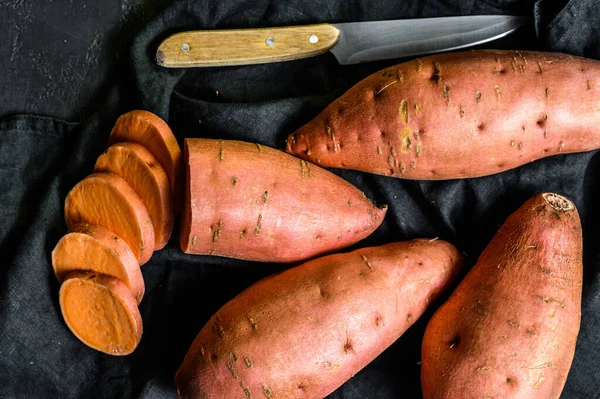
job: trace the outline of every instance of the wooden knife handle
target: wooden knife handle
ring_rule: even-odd
[[[309,57],[326,52],[336,44],[341,33],[335,26],[328,24],[316,24],[314,25],[268,28],[223,30],[188,31],[175,34],[167,38],[159,45],[156,55],[156,62],[162,66],[172,68],[226,66],[254,64],[285,61]]]

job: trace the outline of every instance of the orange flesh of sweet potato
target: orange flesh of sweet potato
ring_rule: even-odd
[[[144,281],[137,260],[131,250],[125,242],[105,228],[84,223],[74,226],[71,232],[62,237],[52,252],[52,263],[55,274],[61,284],[64,280],[66,275],[73,271],[91,271],[114,277],[124,282],[127,287],[131,290],[138,304],[142,301],[145,289]]]
[[[166,172],[170,182],[173,195],[173,206],[176,215],[181,210],[184,182],[183,159],[180,147],[170,128],[165,121],[156,115],[150,112],[142,110],[134,110],[120,116],[117,121],[110,134],[109,141],[109,145],[119,142],[135,142],[140,144],[150,151],[158,160]]]
[[[256,261],[295,262],[351,245],[372,233],[383,221],[387,207],[377,208],[354,186],[332,173],[275,149],[245,142],[204,139],[185,139],[184,149],[187,172],[184,208],[182,212],[180,242],[182,250],[187,253],[216,255]]]
[[[422,386],[425,399],[484,398],[501,398],[546,399],[559,398],[572,362],[581,319],[582,273],[582,237],[580,221],[575,205],[565,198],[552,193],[544,193],[531,199],[507,219],[475,265],[448,300],[435,314],[427,326],[422,347]]]
[[[452,245],[443,241],[422,239],[361,249],[348,253],[331,255],[311,261],[260,281],[247,289],[221,308],[197,335],[174,379],[181,398],[322,398],[336,389],[381,353],[418,319],[428,305],[453,279],[462,263],[461,255]]]
[[[92,272],[71,272],[66,278],[60,288],[59,299],[61,310],[66,324],[77,338],[93,349],[112,355],[118,356],[130,354],[135,350],[141,338],[143,328],[141,318],[136,301],[128,287],[122,282],[116,278]]]
[[[155,250],[160,250],[168,243],[173,228],[174,218],[170,184],[166,173],[153,155],[140,144],[128,142],[112,144],[97,160],[94,171],[99,173],[106,172],[115,174],[123,178],[133,189],[143,201],[150,215],[154,227],[155,243]]]
[[[287,152],[325,167],[345,168],[409,179],[431,180],[475,177],[498,173],[550,155],[585,151],[600,148],[600,135],[596,129],[600,124],[600,62],[556,53],[478,50],[429,56],[387,68],[361,81],[329,106],[313,120],[288,137]]]
[[[140,266],[148,261],[153,253],[155,240],[153,224],[147,209],[140,198],[127,183],[124,179],[114,174],[102,173],[95,173],[85,178],[72,188],[65,200],[65,217],[67,225],[70,230],[75,224],[84,223],[96,225],[106,228],[125,241],[136,257]]]

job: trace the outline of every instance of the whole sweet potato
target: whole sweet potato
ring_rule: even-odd
[[[461,255],[452,245],[443,241],[422,239],[357,250],[349,253],[331,255],[317,259],[262,280],[247,289],[221,308],[198,334],[176,375],[176,384],[181,398],[266,398],[270,399],[321,398],[332,392],[376,357],[418,319],[430,302],[449,284],[461,265]]]
[[[600,124],[600,62],[556,53],[478,50],[429,56],[387,68],[361,81],[329,106],[313,120],[288,137],[287,152],[325,167],[346,168],[410,179],[433,180],[482,176],[501,172],[550,155],[585,151],[600,148],[600,135],[597,128]]]
[[[186,139],[184,145],[186,180],[184,207],[182,212],[180,242],[182,250],[187,253],[223,256],[256,261],[296,262],[349,246],[371,234],[383,221],[388,206],[376,207],[354,186],[331,172],[269,147],[237,141],[202,139]]]
[[[582,237],[579,216],[573,203],[557,194],[544,193],[529,200],[507,220],[447,302],[437,311],[427,326],[422,347],[422,386],[425,399],[496,398],[550,399],[560,397],[572,362],[580,324],[582,287]]]

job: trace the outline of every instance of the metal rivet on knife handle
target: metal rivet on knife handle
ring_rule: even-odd
[[[265,42],[267,46],[273,46],[275,42],[274,38],[272,37],[268,37]]]
[[[182,43],[180,47],[181,51],[186,52],[188,52],[190,50],[190,46],[186,43]]]
[[[319,40],[318,36],[313,34],[309,38],[309,42],[313,44],[317,43]]]

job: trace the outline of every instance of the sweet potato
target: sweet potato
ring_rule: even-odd
[[[354,186],[332,173],[275,149],[245,142],[204,139],[185,139],[186,188],[181,223],[180,245],[184,252],[194,254],[208,254],[257,261],[296,262],[351,245],[372,233],[381,224],[388,206],[377,208]]]
[[[94,172],[107,172],[115,174],[123,178],[139,196],[145,205],[150,215],[154,228],[155,242],[154,246],[156,251],[162,249],[168,242],[172,232],[174,220],[171,187],[165,171],[153,155],[140,144],[129,142],[112,144],[98,159],[94,168]]]
[[[59,296],[60,307],[66,324],[77,338],[92,348],[108,354],[117,356],[130,354],[134,351],[140,341],[143,329],[141,316],[137,307],[137,303],[128,287],[122,282],[116,278],[92,272],[82,272],[76,271],[68,274],[60,289]]]
[[[52,263],[55,274],[61,284],[69,272],[76,271],[91,271],[111,276],[123,281],[132,292],[138,304],[141,302],[145,289],[144,281],[136,258],[126,243],[108,230],[102,227],[83,223],[74,226],[71,232],[61,238],[52,252]]]
[[[501,398],[546,399],[559,398],[572,362],[580,324],[582,287],[582,236],[579,216],[573,203],[564,197],[550,193],[544,193],[531,199],[509,217],[448,301],[437,311],[427,326],[422,347],[422,386],[425,399],[486,398]]]
[[[73,187],[66,197],[65,204],[65,218],[68,228],[72,229],[75,224],[86,223],[100,226],[106,228],[125,241],[136,257],[140,266],[148,261],[153,253],[155,240],[153,224],[147,209],[140,198],[122,177],[108,173],[95,173],[85,178]]]
[[[461,265],[461,255],[452,245],[444,241],[419,239],[322,257],[262,280],[247,289],[222,307],[208,322],[195,339],[176,375],[175,383],[181,398],[263,398],[276,399],[325,397],[354,375],[383,351],[417,320],[430,303],[452,280]]]
[[[117,120],[109,136],[109,145],[119,142],[135,142],[141,144],[155,156],[163,167],[166,172],[170,182],[173,194],[173,206],[176,214],[178,214],[181,208],[181,203],[183,194],[184,178],[182,153],[178,143],[167,123],[155,114],[144,110],[134,110],[120,116]]]
[[[600,62],[556,53],[478,50],[428,56],[387,68],[364,79],[331,104],[317,117],[288,137],[287,152],[325,167],[345,168],[409,179],[432,180],[475,177],[498,173],[550,155],[585,151],[600,148],[600,135],[597,128],[600,124]]]

